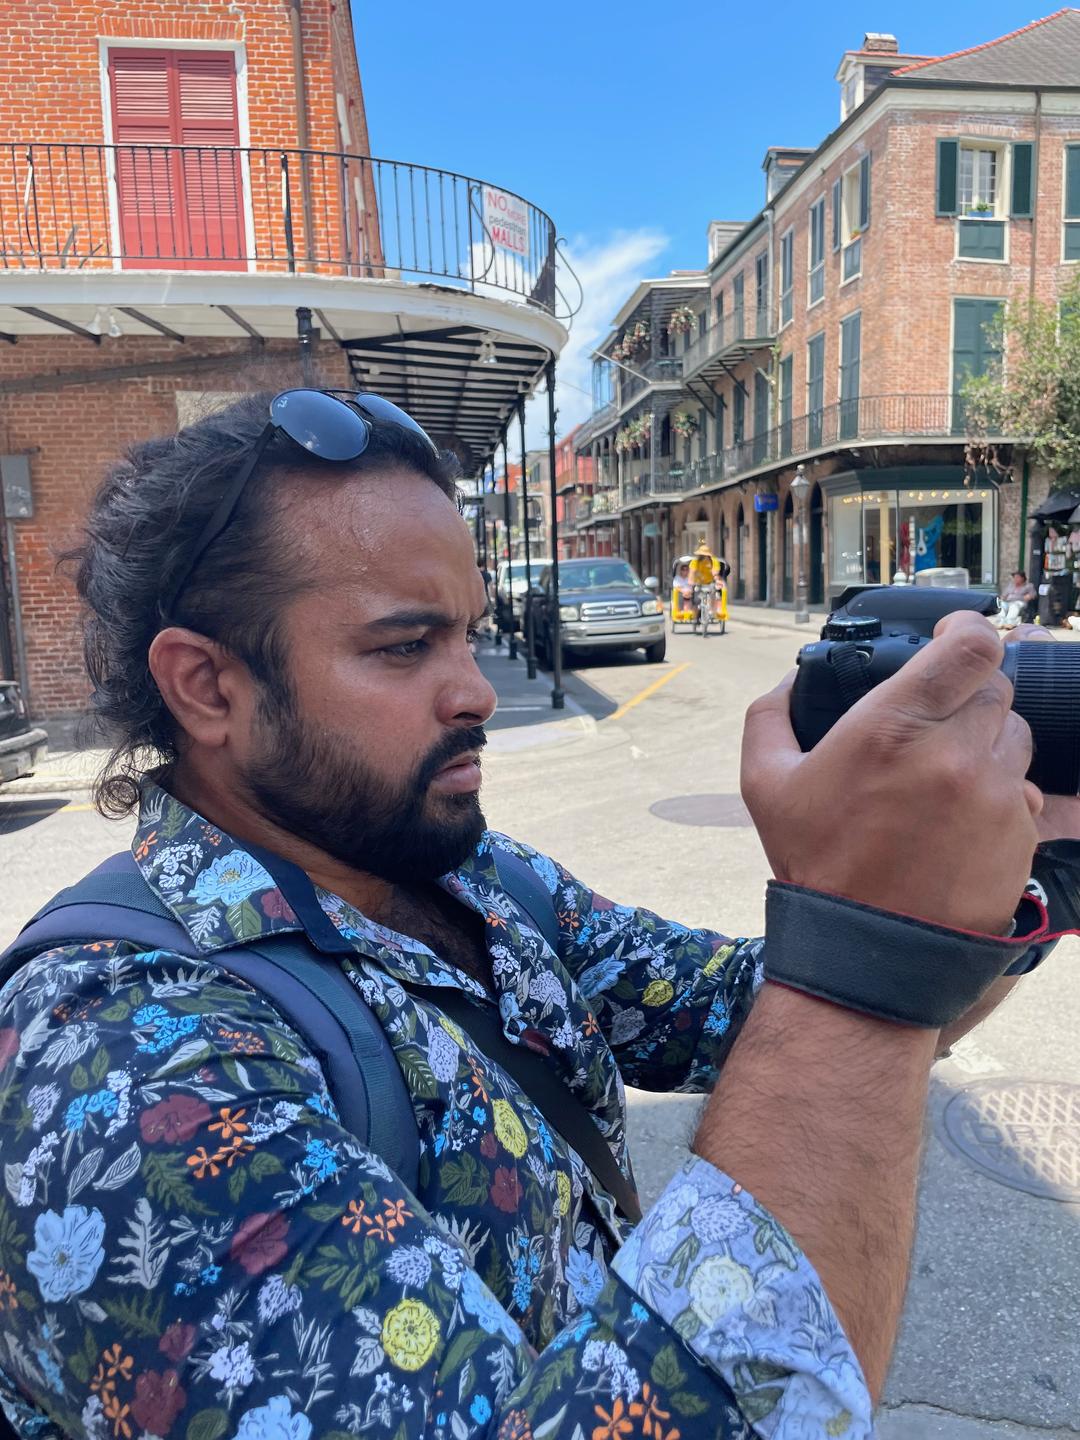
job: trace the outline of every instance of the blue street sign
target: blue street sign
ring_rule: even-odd
[[[765,493],[754,495],[754,508],[756,512],[761,513],[778,510],[778,495],[774,493]]]

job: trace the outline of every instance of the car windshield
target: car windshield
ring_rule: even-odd
[[[610,559],[591,562],[568,562],[560,567],[560,586],[566,589],[597,589],[639,587],[640,582],[634,571],[625,561]]]

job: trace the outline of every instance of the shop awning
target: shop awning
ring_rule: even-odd
[[[1031,518],[1039,520],[1059,520],[1064,521],[1078,518],[1074,513],[1080,509],[1080,493],[1073,491],[1052,492],[1032,513]]]

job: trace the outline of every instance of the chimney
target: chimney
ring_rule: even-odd
[[[864,36],[863,48],[864,52],[879,54],[899,54],[899,47],[897,37],[891,34],[875,32],[866,32]]]

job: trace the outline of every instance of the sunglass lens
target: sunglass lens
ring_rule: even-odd
[[[370,428],[363,416],[335,397],[316,390],[298,389],[279,393],[270,404],[271,420],[294,441],[322,459],[341,462],[357,458],[366,449],[370,436]]]
[[[383,397],[369,392],[360,392],[353,397],[353,402],[363,414],[378,422],[387,422],[409,430],[422,438],[435,453],[439,453],[436,444],[422,427],[406,412]]]

